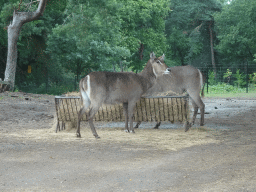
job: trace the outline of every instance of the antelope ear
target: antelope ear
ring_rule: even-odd
[[[153,53],[155,52],[151,52],[150,55],[150,59],[152,60],[156,58],[155,54]]]
[[[164,53],[161,57],[160,61],[162,61],[163,62],[165,58],[165,57]]]

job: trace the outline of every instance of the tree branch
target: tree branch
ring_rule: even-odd
[[[33,1],[31,0],[31,2],[26,4],[26,8],[29,9],[33,3],[36,3],[41,1],[39,0]]]
[[[39,2],[39,4],[37,10],[34,12],[18,12],[14,11],[13,16],[13,23],[15,23],[15,16],[17,15],[22,24],[38,19],[41,15],[42,16],[45,9],[47,0],[35,0],[37,1],[33,1],[30,3],[28,4],[31,5],[33,3]]]
[[[15,77],[17,62],[18,53],[17,50],[17,42],[19,37],[19,33],[23,24],[31,21],[36,20],[42,15],[44,11],[46,6],[47,0],[40,0],[33,1],[31,0],[31,3],[28,3],[31,5],[32,3],[39,2],[39,4],[37,10],[33,12],[18,12],[18,11],[14,9],[13,15],[13,19],[11,23],[8,26],[7,33],[8,31],[8,47],[7,60],[5,74],[5,81],[10,82],[11,88],[13,90],[15,82]],[[20,0],[19,8],[22,1],[22,0]]]
[[[31,2],[26,4],[25,3],[26,9],[29,9],[33,3],[37,3],[41,1],[39,0],[33,1],[31,0]],[[18,12],[20,9],[20,5],[22,4],[22,0],[20,0],[19,6],[17,10]]]
[[[17,10],[17,12],[20,8],[20,6],[22,2],[22,0],[20,0],[19,6]]]

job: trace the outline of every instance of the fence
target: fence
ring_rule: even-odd
[[[178,121],[181,122],[185,122],[185,129],[188,124],[188,112],[189,108],[188,101],[188,96],[160,96],[156,97],[144,97],[139,100],[136,104],[134,115],[134,119],[136,122],[147,121],[158,121],[156,122],[165,121],[169,121],[173,123]],[[60,122],[62,122],[62,130],[64,127],[66,122],[71,121],[76,122],[78,118],[78,112],[81,108],[80,97],[69,97],[55,96],[55,103],[57,116],[57,120],[56,133],[59,128],[60,131]],[[117,104],[115,105],[106,105],[102,106],[96,114],[94,120],[97,121],[124,121],[123,108],[122,104]],[[87,116],[85,113],[81,121],[88,121]]]
[[[197,67],[204,73],[205,91],[208,93],[214,93],[214,90],[222,89],[224,91],[226,90],[230,92],[234,91],[233,87],[239,87],[240,92],[244,92],[256,91],[256,65],[252,63],[249,65],[244,65],[239,68],[239,74],[237,74],[238,68],[232,67],[216,67],[216,75],[211,67]],[[45,73],[45,76],[40,77],[37,75],[30,74],[27,76],[32,78],[27,80],[22,79],[25,75],[17,79],[16,83],[19,90],[26,92],[39,93],[48,93],[56,95],[60,95],[66,92],[77,91],[79,90],[79,81],[83,76],[78,77],[72,73],[67,74],[58,72],[58,70],[55,71],[57,72]],[[233,74],[223,78],[224,74],[228,75],[228,69]],[[218,83],[223,85],[218,87]],[[227,86],[224,84],[231,85],[233,86]],[[17,70],[17,74],[19,74],[19,70]],[[40,72],[37,71],[37,74],[40,74]]]
[[[203,74],[204,78],[205,88],[207,92],[207,93],[211,93],[215,89],[209,89],[219,84],[219,86],[213,88],[217,89],[221,87],[224,87],[223,91],[231,92],[234,91],[234,87],[239,88],[240,92],[244,92],[248,93],[250,91],[255,91],[256,89],[256,64],[255,66],[251,66],[245,65],[245,66],[241,68],[231,67],[217,67],[216,70],[216,74],[213,69],[208,67],[201,67],[197,68],[200,69]]]

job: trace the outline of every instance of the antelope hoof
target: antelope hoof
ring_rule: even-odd
[[[204,123],[200,123],[200,126],[204,126]]]
[[[76,133],[77,137],[81,138],[81,134],[80,133]]]
[[[95,137],[96,139],[100,139],[100,138],[97,134]]]
[[[135,133],[135,131],[133,130],[128,131],[131,133]]]
[[[124,132],[129,133],[129,130],[125,129]]]

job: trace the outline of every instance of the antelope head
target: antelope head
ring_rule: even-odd
[[[164,54],[161,56],[157,58],[156,57],[153,51],[150,55],[150,61],[152,65],[153,71],[156,77],[160,76],[164,74],[169,74],[170,72],[166,69],[168,68],[166,64],[164,62],[165,55]]]

